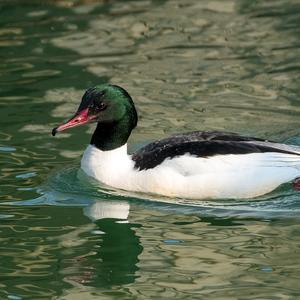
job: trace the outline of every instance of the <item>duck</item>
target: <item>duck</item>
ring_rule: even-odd
[[[77,126],[96,122],[96,127],[92,135],[90,143],[84,152],[81,161],[81,169],[89,176],[106,185],[116,189],[175,198],[198,199],[238,199],[245,198],[250,199],[269,193],[282,184],[294,180],[300,176],[300,146],[290,145],[242,135],[230,132],[212,131],[196,131],[178,134],[152,142],[129,155],[127,149],[127,141],[133,129],[137,126],[138,116],[133,100],[125,89],[117,85],[106,83],[87,89],[75,114],[72,118],[51,130],[53,136],[62,131]]]

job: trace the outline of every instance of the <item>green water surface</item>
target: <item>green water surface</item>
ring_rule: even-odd
[[[0,299],[284,299],[300,299],[300,196],[288,183],[270,194],[254,200],[195,201],[159,198],[111,190],[89,179],[79,171],[80,156],[89,142],[93,127],[75,128],[53,138],[50,133],[54,126],[70,117],[76,109],[82,94],[87,87],[106,82],[117,84],[127,89],[135,101],[141,119],[129,142],[131,151],[152,140],[174,133],[195,130],[226,130],[300,145],[300,4],[295,0],[256,1],[244,0],[188,0],[102,1],[82,0],[8,1],[0,0],[0,261]]]

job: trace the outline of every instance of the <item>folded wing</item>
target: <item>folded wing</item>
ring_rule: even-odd
[[[257,138],[243,136],[233,133],[227,133],[215,131],[211,132],[205,131],[196,131],[188,133],[177,135],[151,143],[135,152],[132,156],[136,169],[143,170],[154,168],[162,163],[166,159],[171,159],[185,154],[189,154],[197,157],[208,158],[218,155],[237,154],[263,153],[270,152],[300,155],[300,146],[287,145],[274,142]]]

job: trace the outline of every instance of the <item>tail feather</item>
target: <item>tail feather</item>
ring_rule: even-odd
[[[288,153],[293,154],[300,155],[300,146],[294,145],[290,145],[278,143],[271,142],[265,141],[248,141],[244,143],[254,144],[259,146],[268,147],[274,148],[274,152],[276,152],[276,148],[278,150],[284,151]]]

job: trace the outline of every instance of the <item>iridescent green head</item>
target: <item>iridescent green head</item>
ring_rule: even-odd
[[[138,118],[136,110],[132,99],[126,90],[116,85],[102,84],[88,89],[83,96],[76,114],[67,122],[53,129],[52,134],[55,135],[56,133],[72,127],[89,123],[96,122],[98,123],[90,143],[102,150],[111,150],[120,147],[126,143],[132,130],[136,127]]]

